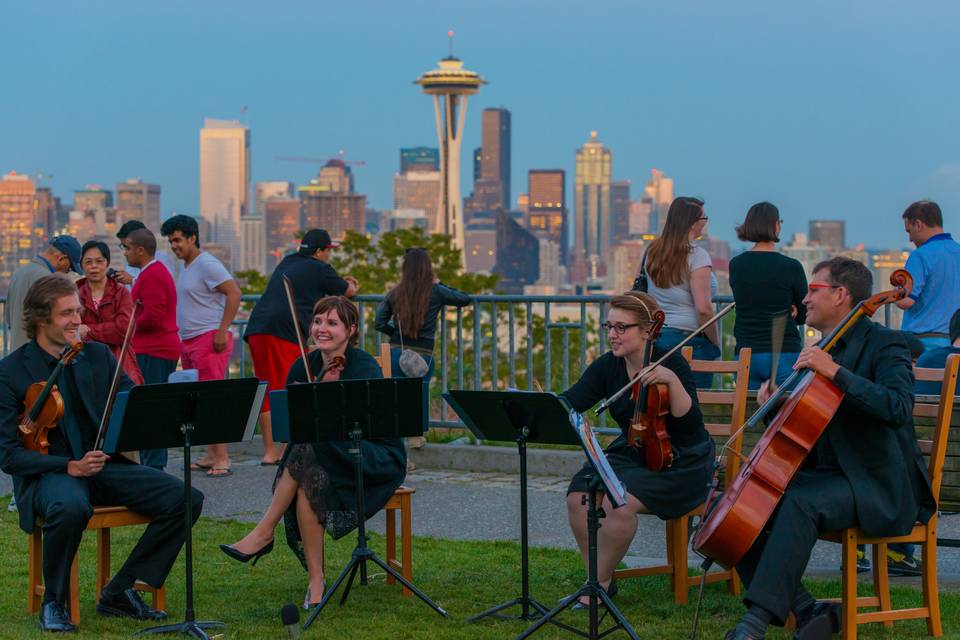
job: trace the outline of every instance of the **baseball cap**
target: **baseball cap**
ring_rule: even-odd
[[[299,252],[304,254],[311,255],[319,249],[323,249],[339,247],[340,243],[332,240],[328,232],[322,229],[310,229],[303,237],[299,246]]]
[[[64,235],[54,237],[50,240],[49,244],[68,257],[71,263],[72,270],[78,274],[83,275],[81,264],[81,247],[79,243],[74,237]]]

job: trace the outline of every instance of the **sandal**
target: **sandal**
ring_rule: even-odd
[[[202,460],[199,460],[190,464],[190,471],[208,471],[213,468],[213,464],[204,463]]]
[[[232,469],[229,467],[211,467],[207,472],[207,477],[225,477],[233,475]]]

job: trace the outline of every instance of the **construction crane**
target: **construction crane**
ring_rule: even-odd
[[[345,165],[349,165],[359,167],[365,166],[366,162],[363,160],[347,160],[345,157],[345,150],[340,149],[335,158],[325,158],[294,156],[275,156],[273,160],[289,162],[295,162],[324,165],[331,160],[337,160],[341,162]]]

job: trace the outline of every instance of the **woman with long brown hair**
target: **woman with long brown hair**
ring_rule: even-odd
[[[436,276],[428,252],[423,248],[408,248],[404,256],[399,284],[389,291],[384,301],[377,308],[375,329],[388,335],[391,348],[391,369],[393,377],[423,377],[425,392],[434,371],[433,355],[438,315],[445,305],[462,307],[470,303],[470,296],[454,288],[442,284]],[[426,371],[417,371],[410,367],[406,359],[400,360],[403,350],[409,350],[421,355],[426,366]]]
[[[692,242],[702,234],[708,219],[704,211],[704,202],[698,198],[678,197],[671,203],[662,234],[651,242],[643,258],[642,268],[647,277],[647,291],[666,314],[666,323],[656,344],[666,350],[677,344],[714,314],[712,298],[717,292],[718,284],[712,269],[712,261],[707,251]],[[713,325],[690,342],[695,359],[714,360],[720,356],[717,327]],[[712,374],[693,374],[698,389],[712,387]]]

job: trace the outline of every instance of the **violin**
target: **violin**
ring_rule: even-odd
[[[724,449],[745,429],[758,425],[774,407],[781,407],[736,477],[730,481],[725,492],[716,494],[716,479],[706,504],[704,517],[693,539],[693,549],[727,568],[733,568],[751,547],[776,508],[790,482],[832,419],[845,395],[833,382],[811,370],[797,370],[783,384],[729,440]],[[862,316],[871,317],[879,307],[906,298],[912,289],[912,277],[906,270],[898,269],[889,277],[894,289],[879,293],[857,304],[831,333],[823,338],[817,346],[828,353],[843,335],[852,328]],[[798,379],[797,387],[789,392],[785,391]]]
[[[643,451],[646,464],[651,471],[659,472],[671,466],[673,462],[673,451],[666,425],[666,417],[669,413],[669,402],[668,385],[661,383],[643,385],[638,380],[631,386],[631,398],[634,403],[634,415],[627,433],[627,444]],[[665,321],[665,313],[658,308],[652,315],[652,324],[647,333],[647,340],[643,357],[643,371],[649,366],[654,342],[658,336]]]
[[[43,454],[49,454],[49,431],[57,427],[64,414],[64,403],[55,383],[60,373],[66,365],[70,364],[83,348],[83,343],[79,341],[66,347],[59,357],[56,366],[46,381],[35,382],[28,386],[24,402],[25,410],[19,417],[19,433],[25,448]]]
[[[340,375],[346,364],[345,356],[341,355],[337,355],[330,359],[330,361],[324,365],[316,379],[321,382],[326,381],[332,381],[339,380]]]

